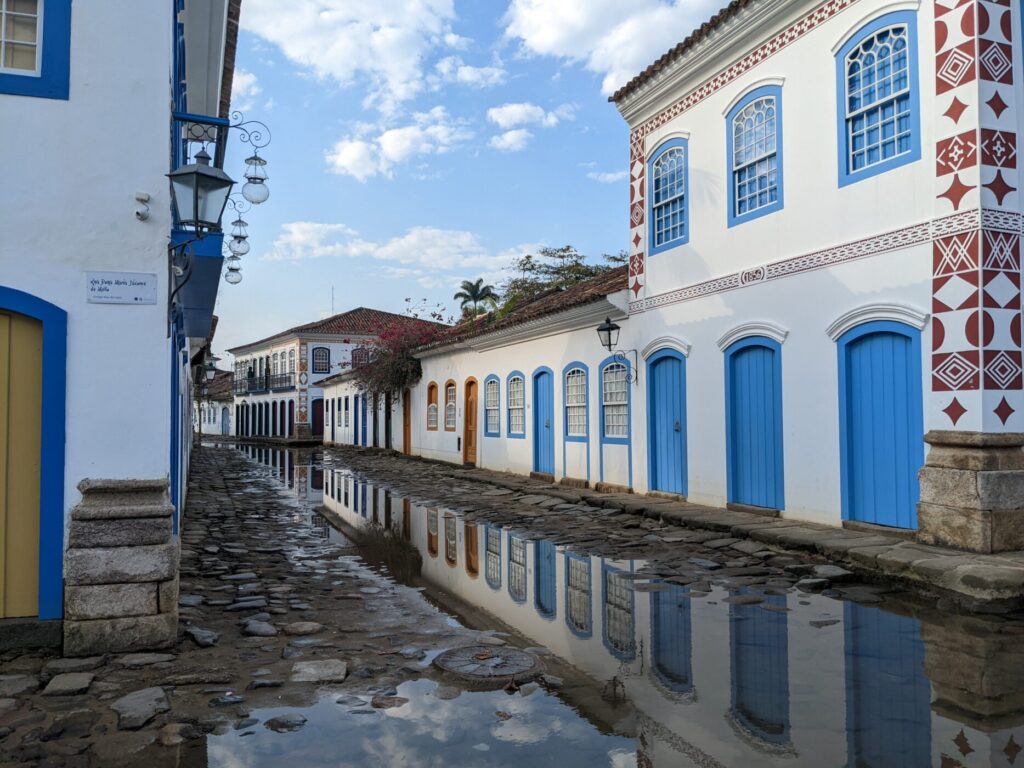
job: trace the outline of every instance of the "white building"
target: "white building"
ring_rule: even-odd
[[[152,483],[156,499],[169,492],[175,532],[184,495],[191,431],[191,354],[208,335],[221,272],[221,234],[213,231],[195,246],[179,277],[170,267],[170,243],[188,240],[194,234],[175,228],[167,173],[186,163],[199,146],[185,140],[185,117],[226,125],[240,0],[168,0],[161,2],[10,0],[0,4],[0,164],[7,180],[0,195],[0,415],[0,468],[0,520],[7,530],[0,546],[0,638],[17,641],[11,620],[61,620],[65,615],[66,553],[72,510],[83,497],[78,485],[86,479],[108,492],[123,480]],[[176,604],[149,624],[176,632]],[[224,164],[224,129],[208,145],[217,166]]]
[[[233,372],[217,370],[212,380],[206,383],[200,383],[198,396],[193,401],[193,429],[202,435],[228,436],[232,434],[233,390]]]
[[[552,309],[542,318],[429,350],[423,357],[424,377],[412,394],[412,452],[448,460],[673,494],[699,502],[836,525],[916,529],[921,540],[981,551],[1024,549],[1021,507],[1024,431],[1020,288],[1021,166],[1017,159],[1022,88],[1020,4],[997,2],[834,0],[824,3],[754,0],[731,4],[611,97],[630,126],[630,265],[619,292],[578,311]],[[600,303],[622,327],[618,357],[600,353],[593,330]]]

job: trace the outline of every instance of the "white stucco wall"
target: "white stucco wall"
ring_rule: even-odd
[[[0,95],[3,140],[0,144],[0,164],[8,181],[0,194],[3,223],[0,239],[0,282],[54,304],[68,313],[67,412],[64,489],[66,511],[80,499],[76,484],[84,478],[164,478],[169,472],[171,350],[167,338],[167,241],[171,223],[167,183],[170,119],[170,11],[150,3],[74,2],[72,11],[69,101]],[[154,273],[158,284],[156,305],[103,305],[86,303],[86,270]],[[150,218],[143,223],[135,219],[135,192],[150,194]],[[186,399],[184,424],[188,429],[188,403]],[[111,30],[130,30],[130,34],[111,34]]]
[[[325,406],[324,444],[361,445],[361,428],[362,411],[360,406],[359,416],[356,415],[357,397],[363,396],[358,386],[352,381],[333,381],[322,388]],[[401,397],[394,397],[391,406],[391,449],[404,453],[403,409]],[[378,424],[376,447],[386,447],[386,429],[388,412],[386,398],[382,395],[377,397],[376,419]],[[375,446],[373,427],[374,413],[372,396],[368,396],[366,410],[367,423],[366,434],[366,445]],[[346,420],[346,397],[348,402],[348,416]],[[355,431],[358,423],[360,431],[358,436]]]

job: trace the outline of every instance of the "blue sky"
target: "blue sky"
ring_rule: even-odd
[[[330,314],[332,285],[336,312],[362,305],[402,312],[406,296],[456,308],[451,298],[461,280],[482,277],[497,284],[513,257],[543,245],[573,245],[592,258],[627,247],[628,131],[607,95],[711,15],[719,4],[711,0],[272,0],[244,0],[233,105],[270,126],[274,142],[265,150],[271,198],[247,214],[252,249],[243,261],[243,283],[222,286],[216,309],[221,318],[215,346],[219,351]],[[228,171],[240,178],[246,147],[236,142],[229,147]]]

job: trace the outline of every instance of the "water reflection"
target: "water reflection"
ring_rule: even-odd
[[[561,694],[600,728],[634,738],[638,767],[800,765],[857,768],[967,768],[1024,766],[1024,633],[1019,622],[938,613],[908,601],[886,600],[885,608],[756,586],[730,590],[643,576],[646,562],[599,557],[504,527],[471,520],[444,508],[420,505],[340,469],[325,473],[323,504],[333,517],[354,529],[386,537],[409,565],[401,575],[393,563],[388,566],[393,575],[479,607],[573,665],[595,681],[593,690],[572,689]],[[625,695],[636,714],[623,719],[623,709],[592,706],[595,697],[612,698]],[[563,758],[561,765],[581,764]]]

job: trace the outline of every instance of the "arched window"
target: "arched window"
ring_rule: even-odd
[[[628,424],[628,402],[629,390],[628,371],[625,365],[616,361],[605,366],[602,370],[602,434],[604,438],[620,439],[624,440],[628,438],[629,433]]]
[[[445,558],[448,564],[453,567],[457,564],[457,521],[454,515],[445,515],[444,521],[445,525]]]
[[[749,93],[734,106],[727,116],[729,159],[732,172],[732,186],[730,198],[729,225],[731,226],[782,208],[781,89],[777,86],[764,86]]]
[[[516,374],[510,377],[507,385],[508,431],[509,435],[523,436],[525,432],[525,397],[524,376]]]
[[[356,368],[365,365],[369,362],[369,350],[365,347],[357,347],[352,350],[351,355],[351,364],[353,368]]]
[[[585,637],[589,636],[592,632],[592,616],[591,601],[592,597],[591,582],[591,562],[589,557],[576,555],[570,552],[566,552],[566,623],[574,634]]]
[[[585,369],[574,367],[565,373],[565,433],[567,437],[587,437],[587,375]]]
[[[688,188],[688,141],[684,139],[673,139],[664,143],[653,154],[650,166],[650,185],[652,202],[650,232],[652,254],[686,243],[689,237],[687,196]]]
[[[288,373],[295,373],[295,362],[296,354],[294,348],[288,352]]]
[[[485,572],[488,585],[493,589],[499,589],[501,585],[501,571],[502,533],[501,529],[493,526],[486,526],[486,535]]]
[[[427,406],[427,430],[435,432],[438,428],[438,389],[436,383],[432,382],[428,385],[427,392],[428,401]]]
[[[427,538],[428,552],[430,556],[436,558],[438,553],[438,512],[436,508],[427,509]]]
[[[279,353],[275,352],[272,357],[272,375],[279,375]]]
[[[330,352],[329,348],[323,347],[317,347],[312,350],[312,371],[314,374],[319,373],[330,373]]]
[[[917,89],[916,16],[911,10],[887,14],[867,24],[844,45],[837,54],[838,91],[842,100],[840,134],[840,187],[920,158],[919,111]]]
[[[454,431],[456,427],[456,386],[454,381],[449,380],[445,385],[445,431]]]
[[[497,377],[492,375],[485,380],[485,436],[494,437],[500,436],[500,385]]]

